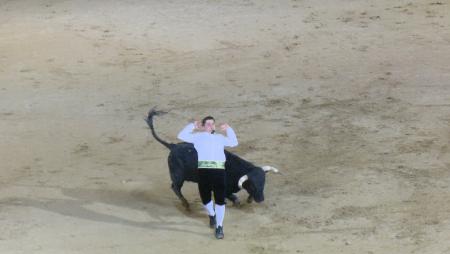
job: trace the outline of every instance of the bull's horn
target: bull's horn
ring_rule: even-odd
[[[279,173],[280,172],[277,168],[270,166],[263,166],[262,168],[266,173],[271,171],[275,173]]]
[[[239,179],[238,184],[239,188],[242,189],[242,184],[246,181],[248,180],[248,176],[246,175],[243,176]]]

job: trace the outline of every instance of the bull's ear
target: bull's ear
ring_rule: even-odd
[[[272,172],[276,173],[280,173],[280,171],[276,168],[271,166],[265,165],[267,166],[263,166],[262,168],[265,173]]]

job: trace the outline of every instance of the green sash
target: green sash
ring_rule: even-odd
[[[225,162],[221,161],[198,161],[198,168],[208,168],[221,169],[225,169]]]

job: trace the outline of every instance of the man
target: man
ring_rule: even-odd
[[[210,218],[210,226],[215,228],[215,237],[222,240],[224,236],[223,229],[223,223],[225,212],[225,198],[226,192],[225,163],[226,159],[224,151],[224,147],[236,147],[238,143],[234,130],[227,124],[221,124],[220,129],[227,134],[225,135],[215,133],[215,118],[208,116],[201,121],[201,126],[198,121],[189,124],[178,134],[178,138],[186,142],[193,143],[198,155],[198,173],[199,177],[198,186],[202,202]],[[215,205],[214,206],[211,197],[211,190],[214,194]]]

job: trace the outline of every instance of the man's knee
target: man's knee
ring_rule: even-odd
[[[216,200],[215,204],[220,205],[225,205],[226,203],[225,204],[225,199],[221,200]]]
[[[210,197],[209,199],[207,198],[203,199],[202,197],[202,204],[205,205],[206,205],[211,202],[212,199]]]
[[[211,197],[211,190],[208,188],[201,188],[199,185],[199,191],[201,199],[203,204],[206,205],[208,203],[212,200]]]
[[[217,188],[219,189],[215,189],[214,192],[215,203],[219,205],[224,205],[225,203],[225,197],[226,192],[224,188]]]

